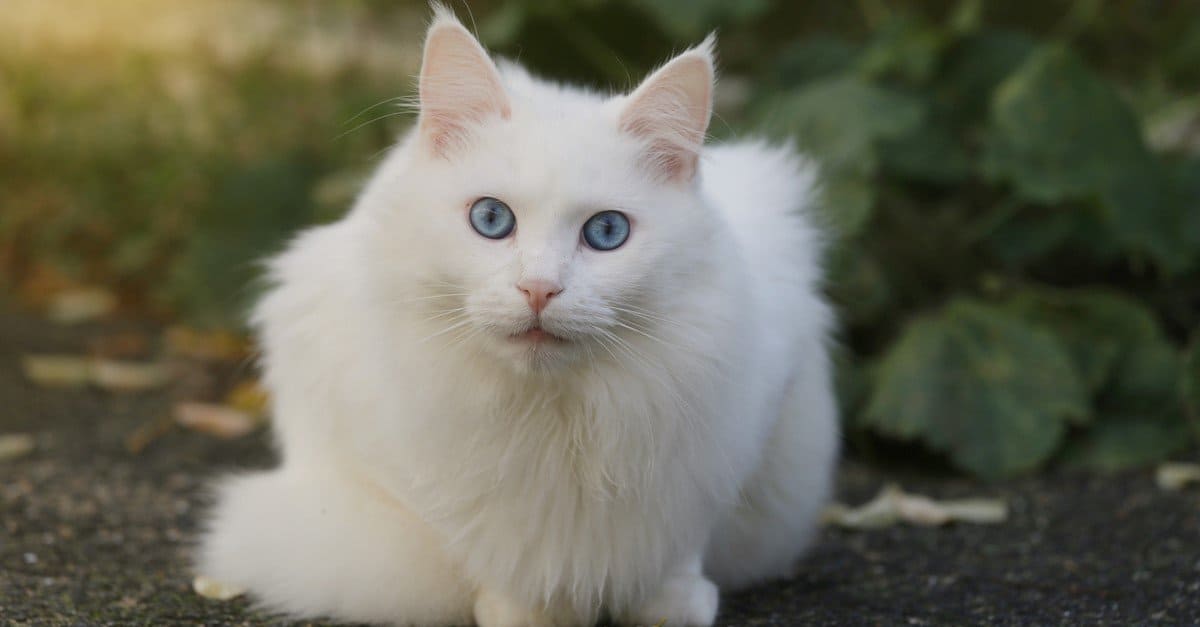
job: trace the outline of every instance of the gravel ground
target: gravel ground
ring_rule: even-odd
[[[1012,519],[999,526],[896,527],[864,532],[827,529],[796,579],[724,599],[719,623],[728,625],[934,625],[1200,624],[1200,491],[1161,492],[1147,471],[1108,476],[1057,474],[996,484],[878,469],[848,461],[840,475],[840,498],[856,504],[870,497],[886,482],[899,481],[907,490],[937,497],[994,496],[1008,500]],[[26,457],[0,462],[0,623],[22,625],[278,625],[291,623],[253,610],[245,601],[214,602],[192,594],[186,556],[205,503],[204,478],[223,470],[271,464],[271,454],[262,434],[228,442],[180,429],[170,432],[136,456],[125,449],[124,438],[137,427],[169,413],[172,393],[114,394],[92,389],[50,390],[25,382],[18,359],[26,352],[80,352],[88,339],[123,327],[119,324],[61,328],[22,314],[0,310],[0,433],[29,432],[37,435],[37,449]]]

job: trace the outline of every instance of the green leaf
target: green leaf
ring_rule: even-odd
[[[874,77],[895,76],[918,83],[928,80],[937,68],[943,50],[951,41],[951,33],[910,15],[900,15],[888,20],[877,32],[859,59],[859,67],[866,75]]]
[[[850,324],[864,324],[889,313],[888,308],[894,297],[882,267],[872,254],[855,243],[849,242],[832,251],[829,266],[829,291],[842,314],[843,320]]]
[[[1190,157],[1169,163],[1169,171],[1175,189],[1179,195],[1183,224],[1181,228],[1181,235],[1186,239],[1194,265],[1196,256],[1200,255],[1200,155]]]
[[[1090,428],[1087,433],[1069,443],[1062,452],[1062,461],[1069,467],[1084,468],[1111,472],[1127,468],[1141,466],[1159,461],[1187,446],[1189,442],[1187,426],[1181,420],[1165,421],[1151,421],[1139,416],[1102,419]]]
[[[1055,290],[1050,288],[1026,288],[1005,302],[1005,307],[1025,321],[1039,325],[1056,335],[1066,348],[1089,390],[1095,393],[1110,384],[1118,363],[1127,359],[1134,350],[1150,344],[1168,347],[1153,313],[1138,301],[1108,289]]]
[[[1100,416],[1091,427],[1063,451],[1063,461],[1069,465],[1109,471],[1159,461],[1191,444],[1192,440],[1184,415],[1180,388],[1182,367],[1181,356],[1165,340],[1137,345],[1119,362],[1111,384],[1100,395],[1097,410]]]
[[[1180,373],[1181,378],[1180,387],[1183,397],[1186,412],[1190,421],[1194,427],[1200,424],[1200,328],[1193,333],[1193,338],[1185,355]],[[1200,438],[1200,430],[1195,434]]]
[[[1189,441],[1181,398],[1182,380],[1182,362],[1179,353],[1166,336],[1152,312],[1138,301],[1108,289],[1055,290],[1050,288],[1027,288],[1013,296],[1005,305],[1015,314],[1054,333],[1066,347],[1095,399],[1093,424],[1066,446],[1061,457],[1067,465],[1104,470],[1112,470],[1159,460],[1187,445]]]
[[[947,185],[961,182],[971,174],[971,158],[956,136],[955,131],[943,117],[926,116],[923,122],[901,136],[882,142],[880,148],[881,161],[889,171],[913,180]]]
[[[1010,182],[1025,199],[1047,204],[1073,200],[1097,200],[1104,209],[1106,220],[1114,235],[1129,251],[1149,253],[1161,267],[1173,273],[1187,269],[1193,256],[1188,235],[1183,234],[1187,211],[1164,166],[1146,149],[1136,117],[1111,86],[1086,67],[1074,54],[1060,46],[1045,45],[1030,55],[1019,69],[998,87],[992,101],[989,133],[983,157],[983,170],[991,178]]]
[[[1000,30],[987,30],[961,40],[947,55],[945,77],[937,81],[933,88],[937,99],[944,103],[947,115],[952,115],[959,119],[975,122],[987,114],[994,89],[1020,66],[1035,47],[1034,40],[1022,33]]]
[[[1170,273],[1177,274],[1190,268],[1196,253],[1191,241],[1194,237],[1194,231],[1188,231],[1193,226],[1195,205],[1185,205],[1177,180],[1172,179],[1170,172],[1159,160],[1147,157],[1145,160],[1130,164],[1123,174],[1110,182],[1102,197],[1105,214],[1113,231],[1126,247],[1132,251],[1149,253],[1159,265]]]
[[[846,39],[832,35],[818,34],[794,42],[780,52],[774,64],[772,75],[775,83],[787,86],[794,86],[849,69],[858,53],[857,47]]]
[[[870,171],[874,165],[874,142],[880,139],[899,136],[919,123],[923,114],[921,103],[910,96],[871,84],[856,76],[837,76],[812,82],[777,99],[768,106],[766,123],[769,129],[796,137],[804,148],[812,151],[827,164],[845,168],[859,162],[865,157],[871,165],[861,168]]]
[[[1085,67],[1070,51],[1062,47],[1046,45],[1032,53],[1017,71],[1000,84],[992,98],[991,128],[984,158],[984,168],[993,177],[1011,181],[1026,198],[1048,204],[1068,199],[1098,195],[1112,179],[1120,177],[1124,168],[1143,159],[1145,154],[1136,120],[1111,87]]]
[[[1053,453],[1065,433],[1066,422],[1087,414],[1086,390],[1074,368],[1069,354],[1052,334],[1024,322],[1000,308],[962,298],[951,303],[936,314],[911,322],[882,359],[864,417],[865,423],[887,435],[923,441],[933,449],[943,451],[959,466],[985,478],[996,478],[1034,469]]]
[[[831,168],[826,168],[823,173],[821,184],[822,200],[822,210],[828,227],[838,234],[848,237],[861,232],[870,219],[875,199],[875,182],[866,174],[855,170]]]
[[[1062,252],[1077,260],[1096,265],[1108,264],[1120,258],[1121,248],[1096,212],[1057,207],[1049,208],[1035,206],[1026,208],[992,230],[987,236],[986,245],[1005,265],[1021,266],[1042,260],[1054,253]]]
[[[830,222],[844,235],[854,235],[868,221],[874,200],[872,179],[877,167],[876,143],[883,139],[899,136],[919,123],[923,112],[919,101],[900,93],[870,84],[855,76],[838,76],[812,82],[768,102],[759,116],[769,133],[793,136],[803,148],[822,162],[826,190],[824,206],[830,217]]]

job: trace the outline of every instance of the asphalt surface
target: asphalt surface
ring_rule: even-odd
[[[871,531],[826,530],[795,579],[722,599],[720,625],[1200,625],[1200,488],[1168,493],[1156,488],[1149,470],[1109,476],[1056,473],[991,485],[943,475],[881,470],[849,461],[840,475],[839,497],[854,504],[870,498],[885,482],[898,481],[909,491],[938,497],[991,496],[1008,500],[1011,520],[996,526],[953,525],[937,528],[897,526]],[[20,355],[32,352],[80,352],[96,336],[142,325],[114,323],[65,328],[0,308],[0,433],[30,432],[38,439],[33,454],[0,462],[0,625],[284,625],[292,622],[255,611],[244,599],[218,603],[191,592],[187,555],[205,505],[205,479],[226,469],[268,466],[273,458],[263,434],[230,441],[179,429],[170,431],[136,455],[126,450],[125,438],[138,427],[167,415],[180,390],[121,395],[94,389],[47,389],[27,382],[20,369]],[[187,393],[206,386],[220,387],[231,373],[216,367]]]

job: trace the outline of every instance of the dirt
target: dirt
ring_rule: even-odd
[[[997,526],[957,525],[935,528],[900,526],[870,531],[826,530],[794,579],[722,599],[721,625],[867,625],[1200,624],[1200,489],[1166,492],[1156,488],[1149,470],[1107,476],[1058,472],[991,485],[945,475],[886,471],[849,460],[839,479],[839,498],[852,504],[868,499],[886,482],[900,482],[906,490],[938,497],[987,496],[1004,498],[1011,508],[1011,520]],[[18,358],[27,352],[81,352],[90,338],[124,329],[145,330],[145,324],[123,323],[62,327],[0,307],[0,433],[27,432],[37,435],[35,452],[0,463],[0,623],[20,625],[281,625],[289,621],[253,610],[244,599],[221,603],[199,597],[190,590],[189,549],[205,507],[207,478],[230,469],[267,466],[274,459],[264,434],[228,441],[176,428],[133,455],[124,442],[132,430],[168,415],[175,392],[114,393],[93,389],[43,389],[24,380]]]

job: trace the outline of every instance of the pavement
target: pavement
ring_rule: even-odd
[[[825,529],[796,578],[721,599],[720,625],[1200,625],[1200,487],[1170,493],[1156,487],[1150,469],[1109,475],[1054,473],[990,484],[936,472],[880,468],[849,459],[839,476],[839,499],[853,504],[868,500],[884,483],[899,482],[906,490],[939,498],[998,497],[1009,503],[1010,519],[1000,525],[895,526],[869,531]],[[271,465],[273,456],[264,433],[227,441],[184,429],[172,429],[135,455],[126,448],[126,437],[139,427],[167,417],[179,392],[115,393],[92,388],[50,389],[29,383],[21,372],[20,355],[35,352],[81,352],[95,336],[129,329],[146,331],[145,323],[123,322],[64,327],[0,306],[0,433],[35,433],[36,449],[28,455],[0,462],[0,623],[11,625],[301,625],[255,610],[243,599],[219,603],[193,594],[187,556],[206,504],[205,480],[218,472]],[[214,386],[237,374],[217,368],[208,375]]]

